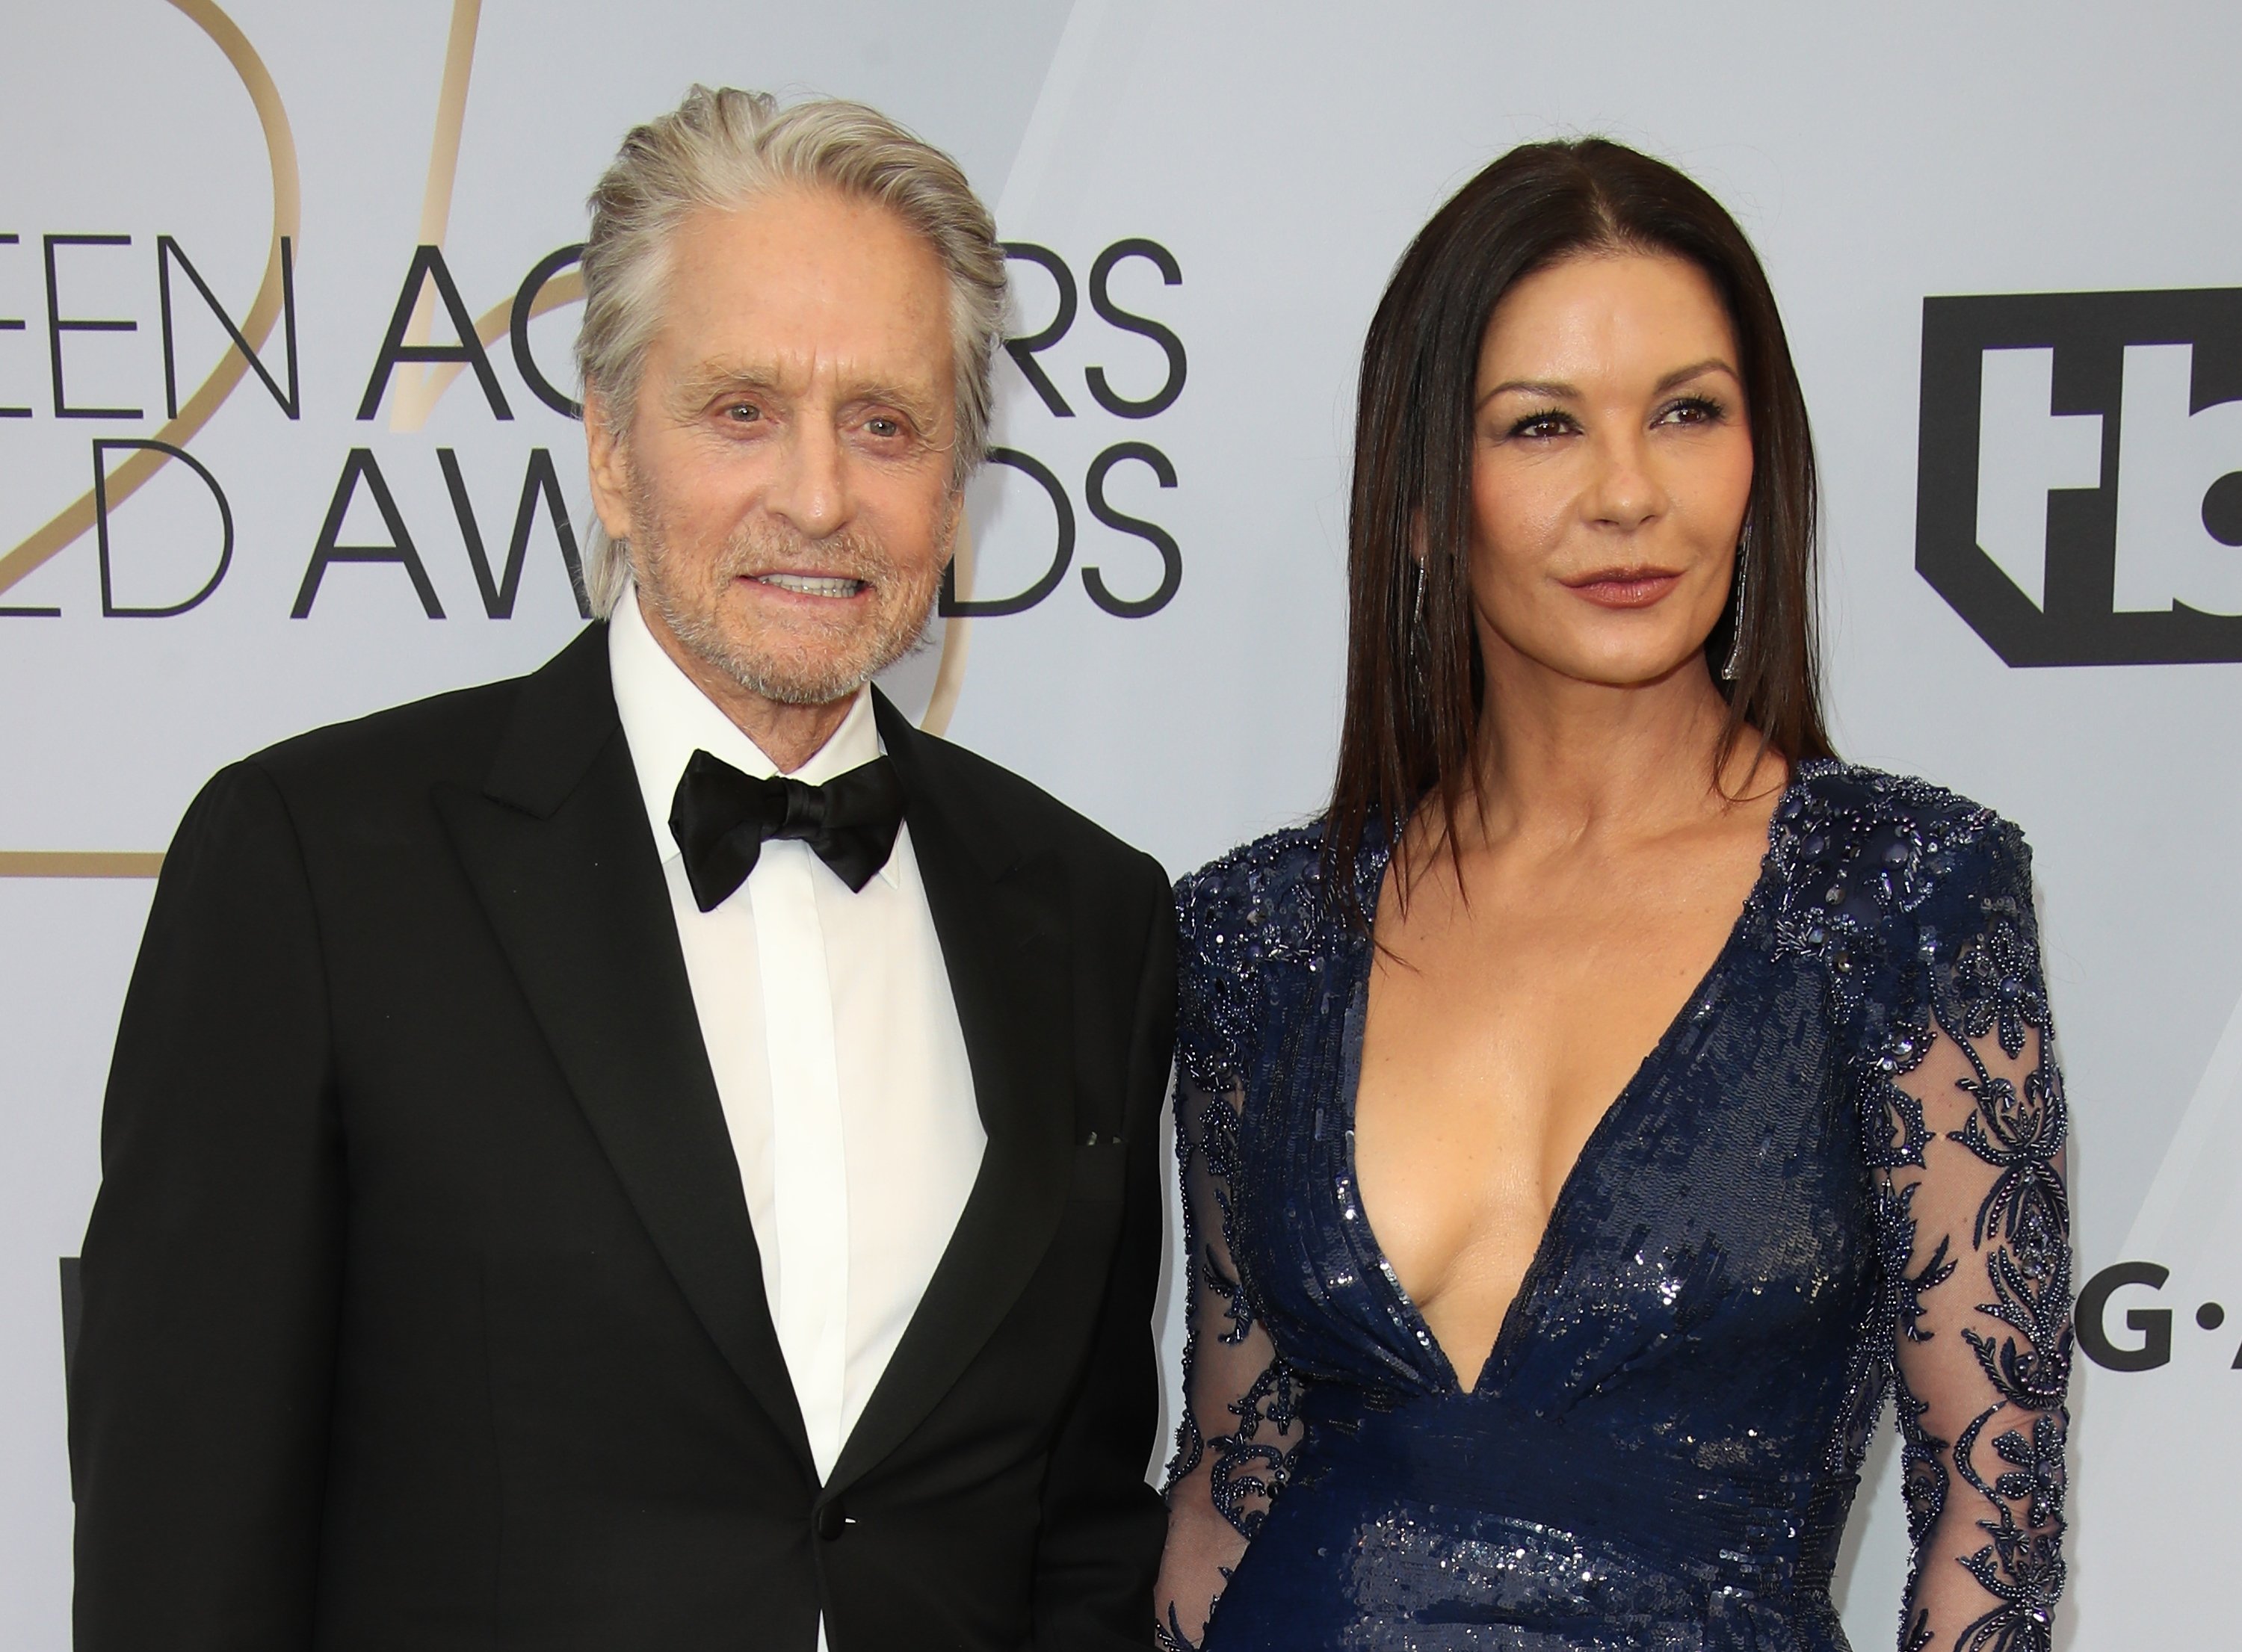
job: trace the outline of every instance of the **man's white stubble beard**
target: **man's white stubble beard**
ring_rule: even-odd
[[[700,659],[751,692],[776,704],[823,706],[847,698],[919,645],[936,610],[945,555],[938,556],[923,599],[891,600],[888,593],[909,599],[910,585],[877,539],[849,530],[816,541],[761,521],[749,525],[728,545],[715,566],[701,577],[664,539],[654,500],[641,496],[633,501],[638,532],[630,548],[634,575],[677,640]],[[804,570],[863,580],[881,594],[887,605],[869,620],[827,627],[830,650],[791,643],[758,647],[766,639],[740,637],[727,630],[720,615],[721,595],[742,575],[775,569]]]

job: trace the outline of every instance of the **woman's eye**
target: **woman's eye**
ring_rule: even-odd
[[[1544,439],[1566,434],[1571,429],[1571,421],[1566,415],[1553,411],[1529,415],[1516,421],[1509,429],[1508,435],[1512,438],[1522,438],[1531,439]]]
[[[1703,424],[1718,422],[1723,415],[1724,411],[1721,404],[1709,398],[1695,397],[1686,398],[1669,406],[1661,422],[1686,425]]]

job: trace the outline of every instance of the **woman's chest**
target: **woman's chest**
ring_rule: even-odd
[[[1460,1241],[1476,1221],[1539,1228],[1553,1197],[1599,1122],[1733,946],[1760,867],[1764,831],[1752,828],[1717,858],[1646,851],[1558,863],[1484,848],[1464,859],[1464,873],[1450,876],[1444,862],[1416,879],[1412,900],[1395,900],[1395,868],[1386,869],[1364,989],[1365,1010],[1354,1113],[1357,1167],[1389,1257],[1417,1252],[1420,1231],[1437,1256],[1440,1235]]]
[[[1588,1136],[1561,1186],[1479,1383],[1559,1392],[1620,1370],[1713,1361],[1722,1368],[1843,1353],[1867,1310],[1875,1265],[1869,1188],[1844,1043],[1833,1028],[1818,971],[1749,951],[1716,968]],[[1366,959],[1322,969],[1269,1024],[1277,1033],[1251,1080],[1239,1134],[1232,1242],[1282,1354],[1306,1375],[1416,1391],[1454,1387],[1457,1379],[1391,1265],[1364,1205],[1353,1114],[1365,1022]]]

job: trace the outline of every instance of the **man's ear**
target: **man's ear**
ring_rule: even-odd
[[[946,570],[954,560],[957,551],[958,536],[963,526],[964,519],[965,490],[962,483],[950,492],[943,507],[942,540],[943,546],[942,564]]]
[[[611,540],[628,542],[632,538],[631,498],[627,456],[609,418],[609,405],[596,386],[586,385],[583,418],[587,444],[587,472],[594,509]]]

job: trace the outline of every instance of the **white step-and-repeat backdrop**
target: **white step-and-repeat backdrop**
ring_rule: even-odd
[[[1786,312],[1827,465],[1831,694],[1843,752],[1955,786],[2024,822],[2037,846],[2051,976],[2075,1108],[2081,1308],[2071,1606],[2058,1645],[2103,1652],[2226,1642],[2242,1390],[2242,871],[2232,733],[2242,685],[2242,219],[2234,211],[2242,11],[2200,4],[1335,3],[1015,0],[969,6],[570,0],[84,0],[10,9],[0,70],[0,1645],[66,1646],[71,1514],[64,1438],[64,1281],[96,1186],[102,1081],[158,855],[196,786],[222,762],[305,727],[534,665],[581,623],[567,572],[588,518],[568,364],[583,196],[623,130],[700,81],[851,95],[882,105],[960,157],[1015,245],[1020,338],[1003,367],[1002,455],[972,493],[973,565],[937,645],[901,671],[900,692],[956,737],[1035,779],[1180,869],[1319,805],[1334,745],[1342,639],[1342,516],[1353,365],[1375,295],[1408,235],[1473,171],[1516,140],[1600,130],[1678,161],[1734,208],[1764,252]],[[1888,1443],[1855,1526],[1841,1602],[1857,1645],[1891,1643],[1904,1526]]]

